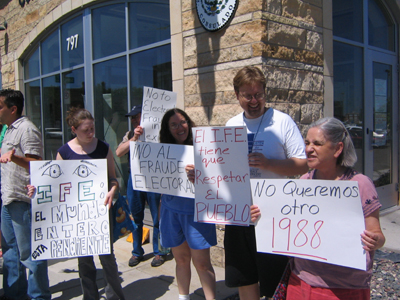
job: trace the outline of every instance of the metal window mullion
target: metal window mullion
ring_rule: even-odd
[[[131,92],[130,67],[130,63],[129,46],[130,48],[129,41],[130,43],[129,38],[130,33],[129,28],[129,3],[126,2],[125,8],[126,22],[126,54],[127,70],[126,68],[127,74],[127,107],[128,107],[127,111],[131,111],[130,110],[132,106],[131,99]],[[128,122],[128,129],[131,130],[131,122]]]
[[[94,96],[93,76],[92,53],[92,39],[91,10],[92,9],[88,8],[84,10],[83,19],[84,44],[84,67],[85,89],[85,108],[90,111],[91,111],[94,116]]]

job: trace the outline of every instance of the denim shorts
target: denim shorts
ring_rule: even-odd
[[[177,247],[186,241],[191,249],[197,250],[206,249],[217,244],[215,224],[194,222],[194,214],[182,214],[174,212],[161,205],[160,231],[161,235],[161,246],[168,248]]]

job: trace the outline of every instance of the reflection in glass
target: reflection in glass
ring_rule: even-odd
[[[85,92],[84,69],[83,68],[63,73],[63,78],[62,82],[63,86],[62,91],[63,114],[64,138],[66,142],[70,140],[74,137],[71,133],[71,129],[66,123],[66,115],[71,107],[79,107],[84,108]]]
[[[94,110],[96,137],[107,142],[114,151],[125,134],[128,127],[128,118],[124,117],[128,111],[127,102],[127,66],[126,57],[119,58],[96,64],[95,63],[93,71],[94,77],[94,101],[95,105]],[[117,177],[128,178],[128,160],[124,156],[124,166],[122,166],[121,159],[114,155],[116,166]],[[125,187],[125,184],[120,185]]]
[[[38,47],[24,63],[24,71],[25,79],[30,79],[36,77],[40,75],[39,58],[39,49]]]
[[[169,0],[156,0],[158,1],[146,2],[134,2],[129,4],[129,29],[130,49],[132,49],[168,39],[170,39]]]
[[[131,105],[141,104],[143,97],[143,86],[147,86],[172,91],[172,82],[171,59],[171,50],[170,45],[164,46],[137,53],[131,55],[130,63],[131,95]]]
[[[335,76],[334,85],[334,116],[343,122],[349,131],[356,149],[358,159],[355,168],[358,172],[363,172],[363,148],[364,134],[363,87],[363,54],[361,48],[337,42],[334,42],[334,72]]]
[[[38,80],[31,82],[25,84],[25,100],[26,104],[25,107],[26,116],[28,116],[30,120],[34,123],[37,128],[41,131],[42,127],[41,122],[41,103],[40,82],[41,81]]]
[[[392,118],[391,114],[392,110],[392,67],[389,65],[373,62],[373,81],[374,94],[373,92],[374,102],[373,111],[374,129],[372,134],[373,162],[373,180],[376,187],[386,185],[392,183],[392,172],[391,168],[392,164]]]
[[[47,74],[56,71],[60,71],[59,44],[59,39],[58,30],[57,30],[42,42],[41,51],[42,74]]]
[[[111,5],[99,8],[93,10],[92,15],[93,24],[92,26],[93,30],[92,34],[93,42],[93,58],[96,59],[122,52],[126,50],[126,38],[125,15],[125,11],[124,4],[118,4],[114,5]]]
[[[43,115],[46,116],[43,120],[44,132],[43,140],[45,156],[46,160],[56,160],[57,150],[63,145],[62,134],[61,108],[60,93],[60,75],[58,74],[53,76],[49,77],[43,79]]]
[[[359,42],[363,42],[363,0],[332,0],[333,18],[333,35],[339,37]]]
[[[385,9],[381,5],[381,4],[374,0],[368,0],[368,41],[369,45],[374,46],[388,50],[394,51],[394,33],[395,27],[393,22]]]
[[[84,48],[84,40],[83,31],[82,16],[78,16],[78,17],[72,20],[61,26],[61,41],[62,63],[62,67],[67,68],[75,66],[84,62],[84,56],[83,58]]]

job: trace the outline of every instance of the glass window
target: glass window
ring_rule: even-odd
[[[170,39],[169,5],[168,0],[158,0],[151,2],[138,2],[130,3],[129,8],[129,29],[130,49],[132,49],[164,40]]]
[[[127,102],[127,67],[126,56],[96,64],[93,69],[94,79],[94,101],[95,103],[94,110],[96,137],[102,140],[106,140],[114,152],[128,128],[127,119],[125,116],[128,110]],[[116,170],[118,177],[127,178],[128,174],[127,169],[127,158],[124,158],[124,167],[121,163],[121,159],[115,156]],[[121,175],[123,172],[124,176]]]
[[[171,49],[169,44],[164,46],[132,54],[130,60],[131,96],[131,104],[133,105],[142,103],[143,95],[143,86],[153,87],[172,91],[172,82],[171,59]]]
[[[388,50],[394,51],[394,25],[386,11],[380,4],[373,0],[368,0],[368,41],[369,45],[381,48]]]
[[[82,16],[76,18],[61,26],[62,64],[62,68],[68,68],[80,64],[84,63],[84,47],[83,49],[84,42]]]
[[[42,42],[41,51],[41,58],[42,74],[47,74],[56,71],[60,71],[59,44],[59,39],[58,30],[53,33],[45,40]]]
[[[47,30],[48,35],[34,47],[34,51],[24,61],[24,76],[25,80],[26,113],[41,130],[45,144],[45,158],[52,159],[61,143],[67,142],[72,139],[71,131],[65,120],[67,111],[72,107],[86,107],[91,109],[96,121],[96,137],[109,143],[114,152],[129,127],[129,119],[125,117],[131,106],[142,102],[143,85],[172,91],[171,50],[170,39],[169,0],[156,0],[149,2],[138,0],[129,1],[108,1],[111,5],[98,1],[93,8],[85,10],[55,27],[54,31]],[[123,189],[124,181],[129,177],[128,166],[129,161],[127,155],[121,158],[115,157],[118,178]],[[91,56],[87,58],[85,49],[93,48]],[[85,29],[89,28],[93,31],[89,35]],[[131,91],[131,100],[126,96]],[[129,41],[126,40],[129,31]],[[128,82],[128,73],[131,78]]]
[[[362,15],[363,0],[332,0],[333,16],[333,33],[335,36],[359,42],[363,42],[363,13]]]
[[[46,116],[43,120],[44,131],[43,142],[45,149],[45,160],[56,160],[57,150],[63,145],[62,136],[62,131],[60,91],[60,74],[55,75],[43,79],[43,93],[42,97],[43,105],[43,115]]]
[[[25,59],[25,64],[24,71],[25,79],[29,79],[32,78],[37,77],[40,75],[39,58],[39,48],[37,48],[30,57],[26,60]]]
[[[354,168],[362,173],[363,157],[363,142],[364,124],[363,119],[364,115],[363,106],[363,53],[362,48],[348,45],[334,41],[334,72],[335,76],[334,81],[334,116],[344,122],[352,138],[357,154],[358,160]]]
[[[71,128],[66,124],[66,115],[69,110],[73,107],[84,107],[85,99],[85,92],[84,69],[83,68],[63,73],[62,82],[62,90],[63,114],[64,134],[64,138],[65,142],[70,141],[73,137],[71,132]]]
[[[26,103],[25,108],[26,114],[39,130],[43,129],[42,128],[41,121],[41,99],[40,86],[40,82],[41,81],[38,80],[25,84],[25,95]]]
[[[125,8],[124,4],[118,4],[116,5],[110,5],[93,10],[92,16],[93,20],[93,24],[92,26],[93,30],[92,34],[93,38],[93,58],[96,59],[122,52],[126,50],[126,43]]]

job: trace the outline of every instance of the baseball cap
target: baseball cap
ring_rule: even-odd
[[[141,113],[142,109],[142,105],[135,105],[137,106],[133,106],[131,111],[125,115],[125,117],[134,116],[140,113]]]

